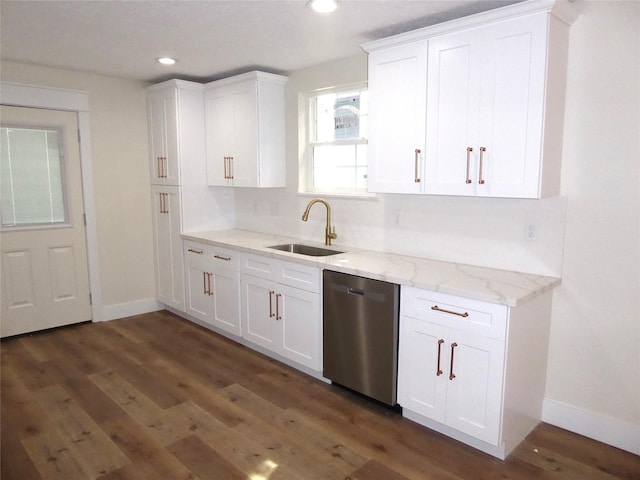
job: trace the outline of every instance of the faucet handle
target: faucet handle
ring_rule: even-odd
[[[330,228],[332,229],[331,230],[329,234],[330,238],[335,239],[337,238],[337,235],[335,230],[335,226],[334,226]]]

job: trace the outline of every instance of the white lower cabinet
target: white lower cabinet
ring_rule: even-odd
[[[543,315],[549,302],[545,297],[522,307],[515,308],[403,286],[400,323],[398,389],[398,400],[405,416],[503,459],[540,420],[546,368],[546,342],[548,334],[548,322]],[[518,322],[512,333],[509,322]],[[510,351],[508,345],[512,343],[515,351]],[[530,338],[531,346],[525,347]],[[537,348],[539,355],[532,355]]]
[[[189,241],[184,241],[185,277],[187,294],[186,303],[186,313],[210,325],[237,336],[241,335],[239,307],[239,284],[238,257],[235,251]]]
[[[501,389],[504,360],[504,342],[429,323],[409,317],[403,317],[401,325],[401,344],[399,392],[401,406],[492,444],[498,444],[502,394]]]
[[[273,353],[315,371],[321,370],[321,342],[320,273],[319,268],[248,254],[242,256],[240,283],[241,289],[241,309],[242,331],[244,339]]]

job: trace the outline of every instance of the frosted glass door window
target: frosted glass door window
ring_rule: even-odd
[[[1,127],[0,132],[1,151],[0,166],[2,210],[2,227],[14,227],[58,224],[67,223],[64,187],[62,136],[61,130],[41,128]]]

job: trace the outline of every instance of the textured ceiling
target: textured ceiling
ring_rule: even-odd
[[[258,68],[276,73],[287,73],[293,70],[360,53],[360,43],[509,4],[517,0],[342,0],[338,11],[327,15],[317,15],[306,7],[306,0],[281,1],[259,0],[164,1],[150,0],[137,1],[119,0],[49,1],[0,0],[0,59],[150,81],[156,81],[174,77],[205,81]],[[163,67],[154,61],[159,56],[172,56],[179,60],[173,67]]]

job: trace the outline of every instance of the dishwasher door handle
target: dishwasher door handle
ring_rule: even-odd
[[[349,287],[348,289],[347,287],[347,293],[353,295],[365,296],[365,292],[362,290],[360,290]]]

